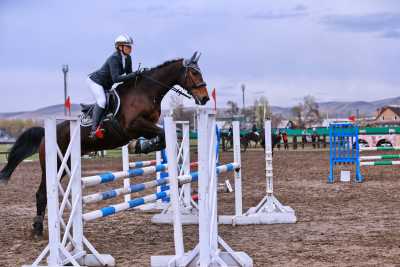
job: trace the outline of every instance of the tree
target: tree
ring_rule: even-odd
[[[294,117],[294,120],[297,126],[301,128],[307,127],[311,127],[317,124],[321,124],[322,122],[322,118],[320,113],[318,104],[313,96],[309,95],[304,97],[303,102],[304,103],[300,103],[292,108],[291,111]]]
[[[294,120],[296,124],[299,128],[303,128],[305,127],[305,123],[303,119],[304,117],[304,105],[301,103],[298,104],[298,105],[291,108],[291,112],[294,118],[293,120]]]
[[[314,126],[312,125],[320,124],[322,123],[322,119],[321,115],[319,111],[319,106],[314,97],[310,95],[304,97],[304,119],[309,128],[310,127]]]

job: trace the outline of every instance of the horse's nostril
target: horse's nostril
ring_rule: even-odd
[[[201,101],[202,105],[206,104],[210,99],[209,96],[204,96]]]

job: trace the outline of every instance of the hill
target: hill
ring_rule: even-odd
[[[359,116],[365,116],[369,117],[375,115],[376,110],[384,106],[395,105],[400,106],[400,97],[394,97],[370,102],[364,101],[352,101],[344,102],[339,101],[323,102],[318,103],[321,114],[327,114],[329,118],[344,117],[351,115],[356,115],[358,110]],[[50,106],[31,111],[5,113],[0,113],[0,119],[41,119],[50,116],[64,116],[64,106],[60,104],[51,106]],[[291,116],[291,107],[272,106],[272,112],[275,114],[280,114],[287,119]],[[72,114],[78,114],[80,110],[80,105],[74,103],[71,108]],[[186,110],[195,110],[195,107],[187,107]],[[225,111],[225,108],[221,109]],[[163,111],[164,113],[168,111]]]

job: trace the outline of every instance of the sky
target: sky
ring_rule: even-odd
[[[399,96],[400,68],[400,3],[396,0],[354,0],[316,1],[312,0],[248,1],[221,0],[217,1],[193,1],[187,0],[153,1],[88,0],[82,1],[14,0],[0,0],[0,112],[11,112],[29,110],[62,103],[64,98],[62,64],[68,64],[70,69],[68,78],[69,92],[73,103],[94,102],[85,80],[88,74],[99,68],[114,50],[113,41],[119,33],[128,33],[133,37],[135,45],[132,57],[134,70],[139,65],[151,67],[170,59],[189,57],[198,49],[202,54],[199,64],[209,89],[217,88],[217,105],[222,108],[229,99],[242,104],[241,84],[246,86],[246,105],[251,105],[258,97],[265,96],[271,104],[287,107],[297,104],[307,95],[313,95],[318,102],[335,101],[370,101]],[[183,100],[186,106],[194,105],[193,101]],[[163,108],[169,105],[168,97],[163,103]]]

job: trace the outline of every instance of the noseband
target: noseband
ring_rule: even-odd
[[[192,75],[190,75],[188,74],[188,70],[191,69],[201,74],[201,72],[199,68],[197,66],[188,64],[189,65],[185,66],[185,73],[184,80],[185,78],[185,83],[187,83],[187,79],[189,78],[192,85],[194,86],[191,86],[190,90],[197,89],[202,87],[206,87],[207,84],[204,81],[197,84],[196,83],[193,79]]]

